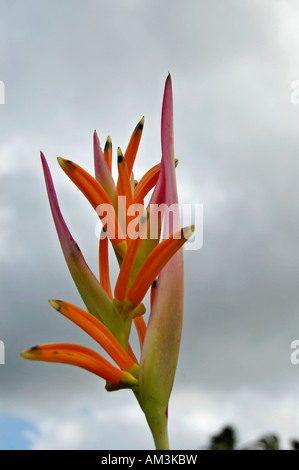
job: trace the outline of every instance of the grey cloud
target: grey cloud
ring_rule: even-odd
[[[219,401],[227,405],[236,396],[237,407],[221,415],[221,419],[239,419],[243,436],[259,431],[279,423],[270,419],[270,409],[279,407],[280,421],[286,409],[286,422],[281,424],[285,436],[296,428],[288,417],[288,404],[296,400],[297,368],[289,363],[290,342],[298,336],[298,226],[297,222],[298,192],[298,109],[290,104],[290,82],[294,79],[287,64],[285,47],[280,39],[280,20],[276,13],[277,2],[189,2],[136,2],[44,2],[42,6],[28,0],[2,5],[0,55],[6,91],[6,104],[0,108],[3,123],[0,151],[1,185],[1,338],[6,344],[7,364],[0,367],[1,393],[1,410],[23,414],[38,423],[41,435],[32,439],[33,447],[59,444],[47,440],[61,413],[61,424],[78,418],[86,400],[90,400],[88,414],[99,396],[100,407],[111,411],[115,402],[125,414],[121,398],[114,398],[103,390],[103,383],[84,372],[65,366],[29,363],[19,357],[19,350],[36,343],[63,340],[88,344],[88,339],[47,305],[48,297],[62,298],[81,304],[64,262],[48,206],[38,154],[43,149],[49,161],[64,216],[92,268],[96,270],[95,217],[81,196],[55,165],[57,155],[68,156],[92,172],[92,132],[96,127],[102,140],[111,133],[114,146],[125,146],[134,126],[144,113],[146,119],[136,175],[158,162],[160,155],[160,112],[164,79],[169,69],[173,76],[175,120],[175,150],[180,161],[177,172],[181,201],[204,204],[204,244],[199,252],[185,252],[186,274],[185,318],[181,353],[174,390],[173,413],[188,405],[188,396],[193,392],[206,401],[206,416],[200,405],[200,399],[194,398],[194,416],[205,422],[186,421],[202,440],[210,428],[218,425]],[[243,417],[242,406],[259,410],[260,416],[250,422],[250,433],[246,432],[247,418]],[[189,445],[181,432],[183,419],[179,417],[174,442]],[[97,427],[101,420],[83,418],[84,426]],[[120,446],[130,445],[131,437],[122,442],[120,432],[117,438]],[[267,400],[271,404],[264,413],[263,406]],[[83,439],[80,446],[94,446]],[[143,416],[135,417],[142,427]]]

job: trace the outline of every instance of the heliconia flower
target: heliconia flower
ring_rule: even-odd
[[[87,333],[110,356],[112,363],[97,352],[84,346],[65,343],[42,344],[25,350],[20,354],[27,359],[75,365],[93,373],[106,380],[106,389],[110,391],[125,388],[132,389],[145,415],[153,435],[157,449],[168,449],[167,424],[167,409],[175,373],[181,336],[183,309],[183,260],[182,247],[195,230],[193,226],[181,228],[176,185],[175,168],[177,164],[173,149],[173,101],[170,74],[166,81],[163,100],[161,132],[162,152],[161,163],[154,166],[137,182],[132,172],[144,125],[144,117],[139,121],[132,134],[124,155],[119,147],[117,153],[118,178],[116,185],[112,176],[112,142],[108,136],[103,151],[96,130],[93,134],[95,178],[73,161],[59,157],[58,162],[63,170],[85,196],[96,211],[103,225],[99,241],[99,279],[91,272],[79,248],[69,231],[61,213],[47,162],[41,151],[41,157],[49,201],[60,244],[70,272],[86,307],[86,311],[68,302],[53,299],[49,301],[52,307]],[[113,292],[110,284],[108,250],[108,243],[111,242],[120,268]],[[129,342],[132,323],[136,327],[141,353],[140,364]],[[150,305],[151,309],[148,326],[144,319],[145,307],[142,301],[150,288]],[[172,206],[173,219],[169,219],[156,205]],[[154,188],[147,208],[144,202],[149,193]],[[152,228],[157,236],[152,236]],[[163,225],[163,232],[161,241],[161,229]]]

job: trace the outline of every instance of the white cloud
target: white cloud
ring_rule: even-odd
[[[235,428],[237,437],[237,446],[241,448],[249,445],[263,436],[270,434],[278,435],[281,447],[286,449],[290,448],[290,440],[296,437],[299,431],[298,412],[298,404],[291,393],[287,393],[277,398],[263,392],[241,387],[225,393],[198,388],[181,389],[174,392],[170,403],[169,420],[170,444],[173,449],[196,449],[208,447],[211,436],[218,433],[224,426],[231,425]],[[120,399],[116,406],[101,407],[100,404],[91,406],[78,402],[64,411],[57,412],[51,415],[44,415],[34,422],[38,432],[26,432],[26,436],[30,441],[30,447],[34,450],[57,449],[151,449],[153,445],[152,439],[144,417],[133,400],[128,404],[122,403]]]

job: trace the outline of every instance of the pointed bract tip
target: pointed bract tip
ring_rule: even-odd
[[[138,131],[142,131],[144,126],[144,115],[140,120],[136,126],[135,131],[134,129],[135,135]]]
[[[58,157],[57,160],[59,164],[62,168],[66,166],[72,169],[76,169],[75,165],[74,164],[71,160],[65,159],[61,157]]]
[[[44,172],[47,167],[48,167],[46,159],[44,154],[41,150],[40,152],[40,156],[42,164],[44,170]]]
[[[50,299],[48,301],[49,303],[55,310],[60,311],[62,302],[58,300]]]
[[[97,140],[99,141],[99,138],[96,130],[94,130],[93,137],[94,141]]]
[[[117,152],[118,162],[121,163],[124,159],[122,152],[120,147],[118,147]]]
[[[195,229],[195,227],[196,226],[192,225],[191,226],[183,228],[182,229],[182,235],[185,239],[189,239],[192,235]]]
[[[104,150],[104,151],[108,151],[108,150],[112,149],[112,142],[110,137],[108,136],[105,143]]]
[[[28,355],[28,350],[25,350],[20,353],[21,357],[26,358],[26,359],[29,358]]]
[[[175,169],[177,167],[179,163],[179,159],[175,158]]]
[[[28,359],[31,359],[32,357],[32,353],[36,352],[38,350],[39,346],[37,345],[35,346],[34,346],[25,350],[24,350],[20,353],[21,357]]]

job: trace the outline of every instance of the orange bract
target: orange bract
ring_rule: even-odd
[[[27,359],[62,363],[73,365],[83,368],[99,376],[112,383],[117,384],[122,380],[124,373],[110,364],[107,360],[91,349],[77,345],[65,343],[55,343],[53,344],[44,344],[33,347],[22,352],[22,356]]]

